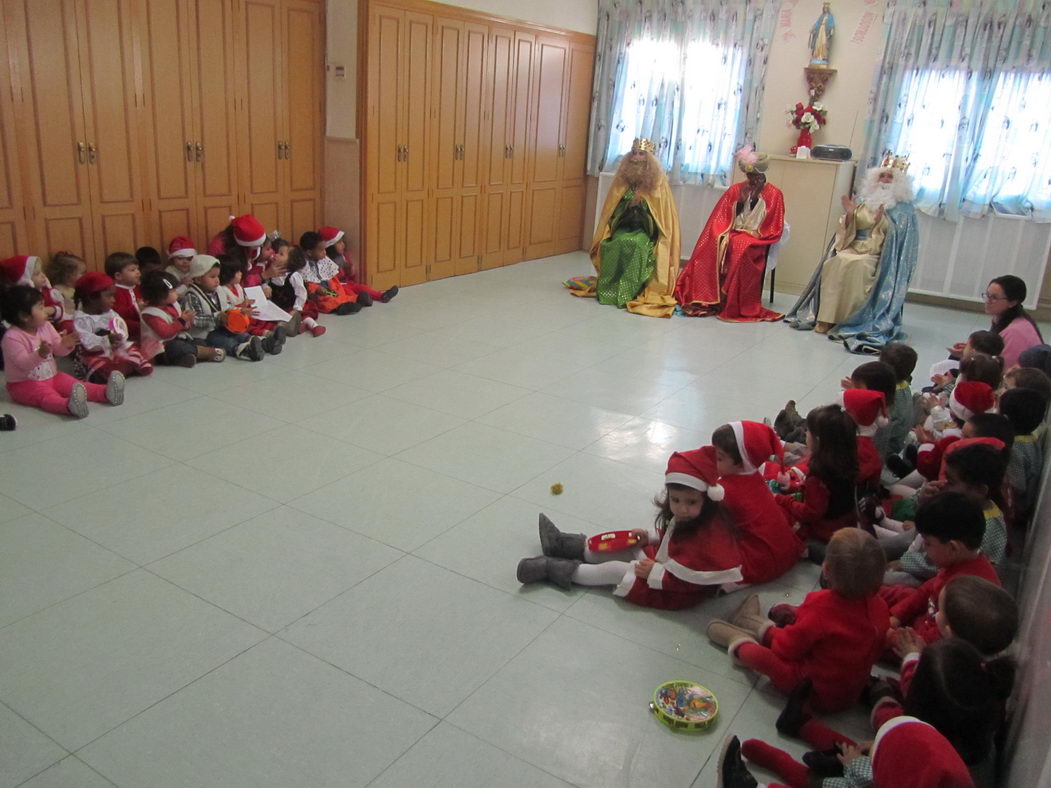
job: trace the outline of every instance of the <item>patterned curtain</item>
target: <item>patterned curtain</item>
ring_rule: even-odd
[[[872,166],[885,148],[910,155],[917,194],[916,207],[927,214],[956,222],[961,215],[979,217],[993,211],[1027,217],[1038,222],[1051,222],[1051,4],[1043,0],[887,0],[885,53],[872,96],[863,160]]]
[[[638,136],[650,138],[658,145],[657,155],[673,183],[715,183],[728,186],[733,152],[744,143],[754,140],[758,126],[769,44],[778,16],[780,2],[757,0],[599,0],[598,38],[589,142],[588,174],[595,175],[612,166]]]

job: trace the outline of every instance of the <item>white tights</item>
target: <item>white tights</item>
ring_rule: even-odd
[[[632,568],[633,562],[645,558],[645,553],[639,548],[611,553],[597,553],[585,548],[584,557],[584,563],[578,566],[571,579],[573,583],[586,586],[615,586],[619,584],[627,572]]]

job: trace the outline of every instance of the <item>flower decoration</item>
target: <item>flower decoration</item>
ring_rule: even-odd
[[[806,105],[799,103],[787,110],[789,124],[795,128],[812,132],[816,131],[827,122],[827,111],[824,105],[819,102],[813,102]]]

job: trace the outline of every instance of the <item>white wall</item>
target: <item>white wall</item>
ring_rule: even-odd
[[[327,0],[327,136],[351,139],[356,138],[357,76],[358,0]],[[510,19],[516,19],[594,35],[597,30],[597,0],[463,0],[446,3]],[[341,81],[335,78],[337,64],[345,67],[345,76]]]

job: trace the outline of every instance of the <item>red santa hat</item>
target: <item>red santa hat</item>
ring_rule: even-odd
[[[962,381],[955,386],[949,398],[949,408],[953,415],[964,421],[968,421],[974,414],[992,411],[995,406],[995,401],[992,388],[987,384],[982,382]]]
[[[696,450],[672,453],[666,471],[665,482],[679,484],[706,493],[707,497],[713,501],[721,501],[724,496],[724,488],[717,483],[719,475],[716,465],[715,450],[713,446],[706,446]]]
[[[877,733],[870,752],[875,785],[903,788],[973,788],[974,784],[966,765],[947,739],[932,726],[914,717],[900,716],[887,721]]]
[[[859,429],[860,434],[870,436],[875,433],[876,429],[889,423],[885,413],[885,398],[882,392],[865,389],[850,388],[841,392],[840,403],[852,418]]]
[[[326,226],[319,229],[318,231],[325,243],[326,248],[335,244],[343,238],[345,234],[341,229],[329,226]]]
[[[170,243],[168,249],[168,255],[169,259],[176,257],[192,257],[197,254],[193,241],[187,237],[183,236],[176,236]]]
[[[111,287],[116,286],[114,280],[106,274],[101,272],[93,271],[85,274],[75,281],[74,288],[75,292],[78,299],[99,293]]]
[[[31,277],[36,267],[41,261],[39,257],[30,255],[19,255],[0,260],[0,269],[3,279],[10,285],[31,285]]]
[[[262,224],[251,213],[230,219],[236,244],[243,247],[260,247],[266,240],[266,233]]]
[[[734,433],[740,456],[746,473],[753,473],[764,463],[772,458],[776,458],[777,462],[783,464],[783,445],[776,433],[770,426],[759,422],[749,421],[738,421],[729,423]]]

